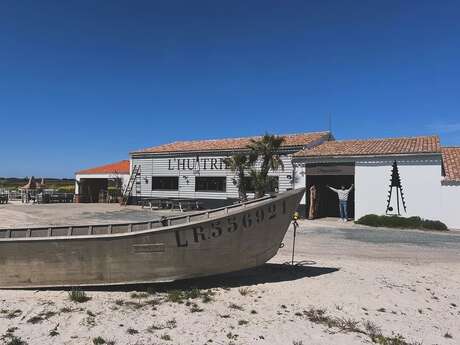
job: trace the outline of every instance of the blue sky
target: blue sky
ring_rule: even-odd
[[[285,1],[34,1],[0,1],[0,176],[40,176],[71,177],[76,170],[126,158],[129,151],[175,140],[242,136],[260,134],[264,132],[285,133],[325,130],[331,114],[333,132],[338,139],[439,134],[444,145],[460,145],[460,3],[456,1]]]

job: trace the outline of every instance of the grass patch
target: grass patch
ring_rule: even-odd
[[[234,303],[230,303],[229,308],[241,311],[245,310],[244,309],[243,307],[239,305]]]
[[[193,303],[190,309],[191,312],[194,313],[198,312],[202,312],[205,310],[201,308],[195,303]]]
[[[138,330],[132,328],[128,328],[127,331],[128,334],[133,335],[139,333]]]
[[[210,290],[203,291],[196,288],[188,290],[171,290],[167,292],[166,301],[181,304],[186,303],[187,300],[201,298],[203,303],[208,303],[214,300],[213,296],[215,296],[215,292],[209,289]]]
[[[20,309],[10,310],[6,309],[2,309],[1,311],[0,309],[0,314],[3,314],[5,318],[10,319],[16,318],[22,314],[22,312]]]
[[[28,319],[27,322],[30,323],[35,324],[40,323],[44,320],[46,320],[56,315],[56,312],[50,311],[46,311],[48,312],[43,312]]]
[[[70,307],[64,307],[60,309],[60,312],[63,313],[69,313],[75,311]]]
[[[72,289],[72,290],[68,292],[68,296],[71,301],[78,303],[84,303],[90,300],[92,298],[88,296],[87,296],[85,292],[81,290],[77,289]]]
[[[20,338],[21,337],[13,336],[4,344],[7,345],[27,345],[28,343]]]
[[[162,302],[161,298],[153,298],[155,299],[151,299],[144,302],[145,305],[149,305],[154,307],[161,304]]]
[[[49,335],[50,337],[54,337],[60,334],[59,333],[57,330],[57,325],[55,328],[49,331]]]
[[[245,296],[249,295],[253,293],[253,290],[249,289],[251,288],[246,287],[245,288],[241,288],[237,290],[239,291],[240,295]]]
[[[161,337],[161,339],[166,341],[170,341],[172,340],[171,336],[165,333],[166,334],[161,335],[160,339]]]
[[[130,294],[130,297],[134,299],[141,299],[148,298],[149,296],[149,294],[145,292],[137,293],[138,292],[134,292]]]
[[[445,338],[451,339],[454,337],[448,332],[447,331],[444,335]]]
[[[238,334],[235,334],[231,332],[228,332],[226,335],[227,338],[232,340],[236,340],[238,338]]]
[[[145,305],[139,302],[127,301],[122,304],[136,310],[141,308]]]
[[[93,341],[93,345],[100,345],[107,344],[106,340],[103,338],[99,336],[94,338],[93,337],[92,343]]]
[[[163,324],[154,324],[150,326],[147,330],[148,332],[152,333],[157,330],[169,329],[173,329],[177,327],[177,323],[175,319],[172,319],[167,321]]]
[[[327,315],[325,309],[314,309],[312,308],[303,312],[311,322],[324,325],[329,328],[336,328],[343,332],[358,333],[366,335],[370,338],[372,342],[381,345],[415,345],[419,343],[408,343],[403,336],[399,334],[389,336],[385,336],[381,333],[381,329],[376,325],[370,321],[364,321],[362,324],[363,328],[360,327],[360,322],[352,319],[340,318]]]
[[[426,230],[449,231],[446,225],[440,221],[436,220],[429,220],[418,217],[387,216],[383,215],[381,216],[373,214],[369,214],[362,217],[354,223],[376,227],[384,227],[406,229],[419,229]]]
[[[241,325],[246,325],[250,322],[246,320],[239,320],[238,323],[238,325],[243,326]]]
[[[95,318],[91,316],[89,316],[85,318],[85,322],[88,327],[94,327],[96,324]]]

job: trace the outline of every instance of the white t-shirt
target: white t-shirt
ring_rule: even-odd
[[[329,188],[338,194],[338,197],[340,201],[347,201],[348,199],[349,194],[353,187],[351,187],[348,189],[343,190],[341,189],[337,189],[330,187]]]

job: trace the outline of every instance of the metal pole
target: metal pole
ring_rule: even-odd
[[[293,239],[292,256],[291,261],[291,265],[294,265],[295,246],[296,236],[296,232],[298,225],[297,220],[299,216],[298,212],[295,212],[294,215],[293,220],[294,232]]]

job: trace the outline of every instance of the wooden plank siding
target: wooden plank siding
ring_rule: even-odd
[[[157,157],[153,155],[152,156],[132,157],[131,166],[137,165],[141,166],[140,178],[141,188],[141,194],[134,196],[147,197],[185,198],[208,199],[217,199],[238,198],[238,190],[233,181],[236,174],[229,169],[224,168],[215,170],[201,168],[199,174],[195,174],[193,170],[177,170],[177,159],[189,159],[194,162],[196,155],[166,156]],[[195,176],[226,176],[226,192],[195,192]],[[268,175],[279,177],[279,191],[281,192],[292,188],[292,178],[288,179],[288,175],[293,176],[293,167],[291,157],[287,155],[281,155],[284,166],[284,170],[272,171]],[[179,176],[179,191],[152,191],[152,176]],[[219,161],[229,156],[207,154],[209,155],[200,155],[200,160],[207,159],[216,159]],[[260,162],[257,162],[256,169],[260,167]],[[170,159],[171,165],[175,169],[170,171]]]

